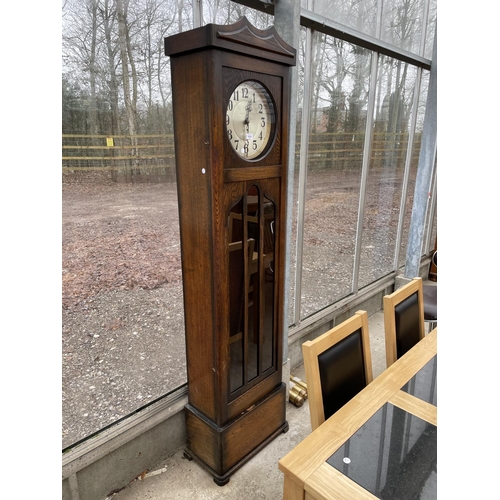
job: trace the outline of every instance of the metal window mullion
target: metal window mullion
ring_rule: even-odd
[[[310,124],[310,114],[312,95],[312,62],[313,50],[312,35],[313,31],[307,27],[306,34],[305,56],[304,71],[304,83],[303,100],[301,124],[301,138],[299,168],[299,182],[297,200],[298,207],[297,216],[296,262],[294,307],[294,325],[298,325],[300,321],[302,280],[304,227],[306,190],[308,152]]]
[[[424,0],[424,7],[422,25],[419,53],[422,56],[424,56],[425,50],[426,39],[428,27],[430,6],[430,0]]]
[[[203,0],[193,0],[192,6],[193,20],[193,28],[197,28],[202,26],[203,20]]]
[[[383,10],[384,0],[379,0],[377,3],[377,18],[376,33],[376,37],[377,39],[381,39],[382,28],[383,24]]]
[[[422,73],[422,69],[417,67],[417,77],[415,82],[412,117],[410,125],[409,136],[407,148],[405,167],[402,190],[400,205],[398,225],[396,240],[395,252],[393,270],[397,270],[399,267],[400,248],[403,235],[406,203],[410,177],[411,163],[414,139],[416,128]]]
[[[354,264],[352,284],[352,293],[356,294],[359,288],[358,283],[361,254],[361,247],[363,227],[365,200],[368,176],[372,145],[375,102],[376,90],[378,82],[377,79],[379,54],[373,51],[371,65],[370,87],[367,111],[367,121],[365,129],[365,137],[363,155],[361,180],[359,201],[358,214],[355,249]]]
[[[432,223],[434,219],[437,207],[437,179],[436,162],[436,158],[434,158],[434,162],[433,169],[431,185],[431,196],[428,207],[429,214],[428,217],[428,224],[427,231],[425,237],[426,239],[424,248],[426,249],[426,253],[434,249],[433,243],[431,239],[432,235],[433,225]]]

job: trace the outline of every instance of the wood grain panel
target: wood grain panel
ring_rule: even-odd
[[[173,112],[176,125],[175,141],[182,264],[184,295],[188,388],[190,402],[206,415],[215,420],[216,413],[214,393],[215,383],[213,370],[215,363],[212,340],[214,333],[214,319],[212,313],[214,307],[212,290],[213,276],[213,260],[207,257],[212,255],[212,210],[211,177],[212,173],[210,158],[207,154],[201,154],[193,146],[192,137],[198,137],[200,147],[206,148],[205,142],[210,142],[210,127],[208,126],[204,103],[206,96],[200,89],[200,85],[191,85],[182,92],[178,90],[184,86],[184,79],[188,78],[192,81],[198,81],[204,77],[206,70],[206,60],[203,53],[193,54],[191,61],[180,57],[172,60]],[[197,203],[192,203],[192,192],[197,192]],[[198,310],[207,311],[201,322]],[[196,355],[201,349],[205,354],[202,358]]]
[[[224,182],[241,182],[278,177],[282,177],[282,168],[281,164],[276,166],[264,167],[249,167],[244,169],[238,168],[229,168],[224,171]]]
[[[224,469],[227,470],[233,466],[244,457],[251,452],[253,448],[265,440],[271,433],[280,428],[285,420],[285,405],[286,391],[283,383],[282,386],[252,408],[224,430],[222,440],[223,450],[222,457]]]

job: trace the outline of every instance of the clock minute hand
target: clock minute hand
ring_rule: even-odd
[[[249,114],[252,109],[251,101],[248,101],[248,103],[246,107],[246,114],[244,122],[245,127],[247,134],[249,131]]]

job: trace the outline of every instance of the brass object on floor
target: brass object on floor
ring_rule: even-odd
[[[307,397],[307,386],[306,382],[295,376],[291,375],[290,376],[290,380],[303,389],[306,393],[306,399]]]
[[[307,397],[307,393],[297,384],[290,380],[289,385],[289,401],[293,404],[298,407],[302,406],[304,402]]]

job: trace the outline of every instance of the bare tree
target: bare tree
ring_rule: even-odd
[[[129,67],[129,40],[127,20],[127,12],[129,0],[117,0],[117,12],[119,39],[119,43],[120,57],[122,69],[122,81],[126,115],[127,114],[129,134],[133,139],[136,135],[137,122],[136,97],[136,89],[132,93],[130,80]],[[132,78],[133,82],[136,80],[137,76],[133,73]],[[132,143],[135,147],[138,143],[132,139]],[[135,155],[135,150],[132,151]]]
[[[112,9],[109,4],[109,0],[104,0],[104,6],[101,10],[101,15],[103,19],[103,25],[105,37],[108,61],[109,81],[109,97],[111,104],[111,110],[112,116],[111,125],[112,129],[111,132],[118,135],[121,135],[121,129],[118,97],[119,93],[118,80],[116,72],[116,56],[117,50],[112,38],[112,31],[116,18],[116,9]]]

